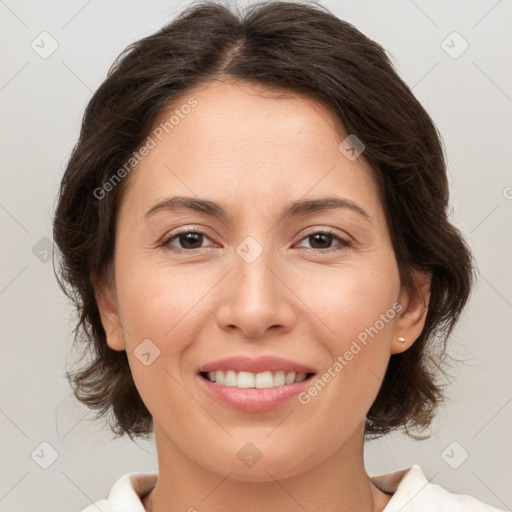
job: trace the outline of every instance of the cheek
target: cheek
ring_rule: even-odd
[[[320,329],[315,332],[324,350],[330,357],[322,374],[315,379],[322,381],[304,398],[305,402],[317,394],[330,395],[325,403],[337,402],[342,408],[348,405],[355,415],[358,408],[364,413],[368,410],[380,387],[390,356],[390,347],[395,326],[401,306],[397,301],[399,296],[400,286],[398,270],[393,256],[364,266],[348,266],[308,280],[308,284],[303,287],[302,296],[307,297],[307,308],[314,312],[310,317]]]
[[[116,269],[116,288],[118,292],[120,314],[127,337],[127,345],[132,345],[145,338],[155,339],[155,343],[161,343],[167,339],[173,339],[173,346],[177,346],[176,335],[191,327],[194,322],[194,316],[201,308],[200,300],[210,287],[205,279],[207,274],[177,266],[173,267],[160,261],[155,263],[154,259],[147,255],[131,261],[120,261]]]
[[[151,258],[142,259],[138,261],[123,261],[116,268],[116,288],[118,293],[120,318],[124,329],[126,350],[133,378],[141,397],[152,414],[157,418],[169,411],[169,404],[173,403],[173,411],[178,412],[186,419],[186,409],[190,403],[177,381],[183,381],[180,368],[184,362],[183,355],[198,337],[206,316],[202,313],[207,302],[200,300],[211,287],[204,273],[148,263]]]
[[[388,334],[397,315],[397,302],[400,291],[400,283],[398,269],[392,253],[388,257],[376,258],[368,258],[364,261],[352,261],[338,267],[318,269],[309,273],[307,279],[302,278],[303,283],[298,294],[311,312],[311,320],[316,317],[315,324],[324,325],[322,332],[329,335],[325,338],[331,346],[341,348],[349,341],[376,324],[377,329],[384,335]]]

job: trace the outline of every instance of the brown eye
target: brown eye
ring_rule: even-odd
[[[351,245],[350,242],[331,231],[327,230],[317,231],[309,234],[305,236],[302,240],[310,240],[311,250],[317,250],[321,252],[339,251],[345,249]],[[337,241],[339,245],[332,247],[331,245],[333,241]]]
[[[172,250],[177,250],[178,252],[185,251],[192,251],[204,248],[202,245],[204,238],[210,239],[205,234],[199,231],[188,229],[190,230],[185,230],[175,233],[173,233],[163,241],[161,245]],[[177,248],[174,242],[176,242],[180,245]]]

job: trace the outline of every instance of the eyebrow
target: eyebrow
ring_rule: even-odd
[[[281,218],[303,216],[313,212],[338,209],[346,209],[355,212],[371,223],[371,219],[368,213],[364,209],[354,202],[350,200],[334,196],[315,199],[299,200],[288,203],[282,211]],[[147,219],[156,213],[163,210],[171,210],[180,208],[184,208],[200,212],[216,218],[228,219],[229,215],[219,204],[209,200],[200,199],[192,197],[180,196],[174,196],[158,202],[149,209],[143,217]]]

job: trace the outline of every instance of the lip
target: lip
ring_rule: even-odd
[[[298,383],[287,384],[271,388],[239,388],[231,386],[221,385],[210,381],[199,374],[197,374],[201,387],[215,399],[224,405],[248,413],[259,413],[266,412],[279,407],[283,405],[311,385],[312,376]]]
[[[282,358],[268,355],[255,358],[243,355],[237,355],[211,362],[203,365],[199,368],[197,373],[207,372],[219,370],[225,371],[229,370],[233,370],[237,372],[244,371],[255,373],[259,373],[269,371],[273,372],[281,370],[286,372],[305,373],[316,373],[315,369],[306,366],[296,362]]]

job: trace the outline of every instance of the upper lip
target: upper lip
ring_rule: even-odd
[[[221,370],[225,371],[229,370],[233,370],[237,372],[244,371],[255,373],[260,373],[268,371],[274,372],[281,370],[286,372],[305,373],[315,373],[312,368],[296,362],[278,357],[270,356],[263,356],[255,358],[242,355],[237,355],[207,363],[203,365],[198,369],[198,373]]]

